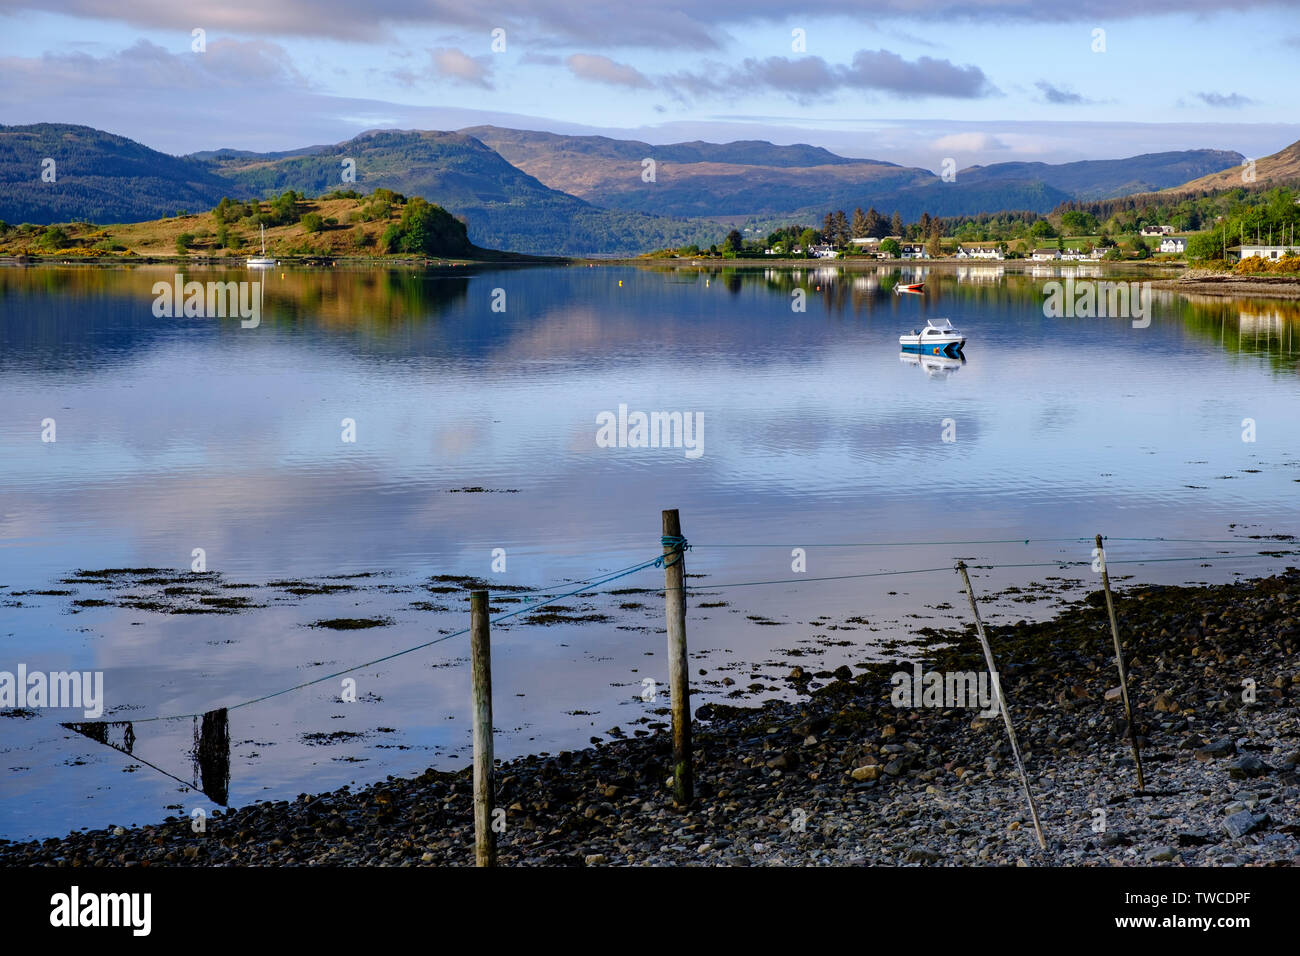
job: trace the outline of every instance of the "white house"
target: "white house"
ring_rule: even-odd
[[[968,248],[959,246],[955,255],[956,258],[963,259],[967,258],[1001,260],[1005,258],[1002,253],[997,247],[974,247]]]
[[[881,238],[871,237],[864,237],[860,238],[855,238],[851,239],[851,244],[855,246],[864,247],[877,247],[881,241]]]
[[[929,254],[923,244],[907,244],[902,246],[900,258],[907,259],[929,258]]]
[[[1173,233],[1173,227],[1169,225],[1156,225],[1143,227],[1140,234],[1145,237],[1148,236],[1153,237],[1169,235]]]
[[[1241,245],[1238,250],[1240,258],[1260,257],[1267,259],[1279,259],[1284,257],[1289,247],[1281,245]]]
[[[829,259],[837,258],[839,254],[832,245],[826,244],[810,246],[809,251],[812,255],[818,258]]]
[[[1060,257],[1059,253],[1057,249],[1034,249],[1029,257],[1034,261],[1054,260]]]
[[[1186,239],[1182,237],[1166,237],[1161,240],[1159,251],[1162,253],[1170,253],[1181,254],[1186,251]]]

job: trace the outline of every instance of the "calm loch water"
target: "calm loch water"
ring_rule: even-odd
[[[1007,591],[1037,580],[1065,598],[1093,586],[1090,535],[1108,533],[1111,570],[1127,582],[1223,581],[1298,563],[1285,538],[1300,526],[1300,306],[1154,293],[1147,327],[1119,318],[1045,318],[1043,289],[1061,270],[1021,273],[984,265],[930,270],[926,296],[893,295],[893,284],[921,272],[601,267],[434,271],[278,270],[265,274],[189,269],[187,279],[259,279],[260,320],[155,317],[153,283],[172,280],[174,267],[0,269],[0,671],[102,671],[105,718],[120,721],[210,711],[282,690],[465,627],[464,578],[486,580],[501,612],[521,606],[507,588],[547,588],[622,569],[657,553],[661,508],[680,508],[694,575],[688,625],[698,700],[758,700],[782,691],[791,656],[815,670],[892,654],[881,642],[964,623],[952,561],[1034,565],[977,572],[994,621],[1051,613],[1047,593]],[[63,728],[79,711],[35,709],[0,713],[0,837],[17,838],[149,820],[226,800],[235,805],[469,762],[468,677],[464,639],[456,638],[356,672],[355,703],[336,678],[229,711],[229,767],[198,766],[194,739],[218,733],[193,719],[132,723],[130,756]],[[594,735],[644,732],[662,719],[666,699],[642,700],[645,679],[666,680],[661,598],[655,568],[562,601],[558,611],[534,621],[523,615],[493,630],[499,756],[584,745]],[[601,447],[599,416],[688,415],[696,447]],[[946,317],[970,336],[963,362],[900,355],[896,338],[930,318]],[[845,577],[888,570],[937,569],[901,577]]]

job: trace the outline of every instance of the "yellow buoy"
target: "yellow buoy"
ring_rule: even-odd
[[[618,281],[618,286],[621,287],[623,286],[623,281],[621,280]]]

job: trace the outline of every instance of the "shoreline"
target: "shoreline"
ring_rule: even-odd
[[[507,830],[498,840],[501,865],[1150,865],[1300,865],[1300,666],[1300,571],[1210,587],[1140,586],[1116,595],[1148,789],[1138,796],[1103,601],[1098,591],[1046,621],[988,628],[1048,844],[1038,850],[1001,720],[979,716],[976,709],[893,706],[890,664],[814,673],[797,666],[784,678],[800,699],[749,708],[704,703],[694,721],[696,801],[690,810],[675,809],[668,781],[672,740],[662,732],[573,751],[503,761],[497,768],[497,806],[506,810]],[[473,865],[472,781],[467,769],[386,780],[366,787],[247,806],[210,816],[205,834],[192,834],[188,817],[128,829],[108,827],[40,841],[0,843],[0,866],[313,865]],[[925,670],[978,673],[983,658],[969,630],[953,644],[935,644],[926,655]],[[831,683],[803,695],[815,678]]]
[[[1103,269],[1108,276],[1187,268],[1182,262],[1034,261],[1030,260],[872,259],[854,257],[839,259],[659,259],[635,258],[545,257],[503,253],[501,258],[464,259],[344,257],[307,257],[277,262],[277,268],[321,268],[406,269],[565,266],[573,267],[630,266],[643,268],[736,269],[782,268],[815,270],[828,267],[853,272],[884,268],[922,267],[940,269],[982,266],[1001,268],[1014,275],[1045,267],[1070,270],[1078,268]],[[1300,299],[1300,277],[1203,272],[1184,276],[1147,279],[1153,288],[1176,292],[1226,297]],[[90,257],[35,257],[21,256],[0,256],[0,267],[71,266],[163,266],[239,269],[247,268],[241,257],[202,257],[146,256],[126,258]]]
[[[1300,277],[1261,274],[1255,275],[1225,273],[1221,274],[1194,274],[1174,279],[1152,281],[1152,287],[1171,291],[1230,297],[1243,297],[1300,299]]]

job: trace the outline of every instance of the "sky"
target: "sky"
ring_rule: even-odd
[[[91,125],[175,155],[222,147],[275,151],[342,141],[373,128],[458,129],[483,123],[564,133],[612,135],[655,143],[752,139],[820,145],[842,154],[938,169],[951,157],[958,167],[1018,160],[1060,162],[1190,148],[1229,149],[1257,159],[1300,139],[1300,1],[1050,0],[824,0],[801,9],[771,0],[719,4],[692,0],[484,0],[233,0],[179,4],[172,0],[0,0],[0,124],[61,122]]]

